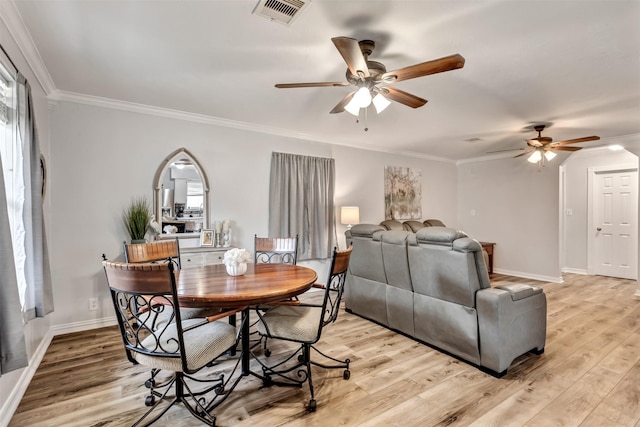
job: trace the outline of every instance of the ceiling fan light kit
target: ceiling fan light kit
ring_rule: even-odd
[[[387,108],[391,103],[392,102],[387,99],[382,94],[378,93],[372,100],[378,114],[379,114]]]
[[[347,82],[286,83],[274,85],[278,88],[328,87],[345,86],[355,86],[354,90],[346,95],[330,112],[331,114],[340,113],[346,111],[358,117],[361,109],[367,109],[372,102],[378,115],[394,101],[413,108],[418,108],[426,104],[426,100],[396,88],[384,85],[396,82],[453,70],[464,67],[465,60],[461,55],[457,54],[429,61],[388,72],[382,63],[368,59],[375,47],[375,42],[370,40],[359,41],[348,37],[334,37],[332,41],[347,65],[346,76]]]

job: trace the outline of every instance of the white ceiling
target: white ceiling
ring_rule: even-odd
[[[543,133],[557,141],[592,135],[609,138],[640,133],[640,1],[546,1],[523,1],[313,0],[290,27],[251,14],[258,0],[109,0],[13,0],[47,71],[39,79],[52,98],[77,100],[99,97],[202,115],[224,124],[325,142],[453,160],[483,157],[489,151],[524,147],[524,138],[537,136],[530,128],[536,123],[551,123],[551,127]],[[349,113],[328,113],[351,89],[347,87],[276,89],[274,83],[344,81],[346,65],[330,39],[337,36],[374,40],[378,45],[369,59],[383,62],[389,71],[459,52],[467,61],[462,69],[396,83],[395,87],[429,100],[425,106],[415,110],[395,102],[379,116],[370,108],[366,131]]]

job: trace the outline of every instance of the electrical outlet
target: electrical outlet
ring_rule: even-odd
[[[89,311],[93,311],[98,310],[99,306],[98,305],[98,298],[89,298]]]

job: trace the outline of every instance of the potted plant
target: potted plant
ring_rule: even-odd
[[[146,197],[134,198],[129,206],[123,211],[123,220],[126,228],[130,236],[132,244],[137,243],[144,243],[146,233],[149,227],[150,215],[150,206]]]

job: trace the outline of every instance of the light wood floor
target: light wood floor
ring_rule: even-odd
[[[496,379],[467,364],[356,316],[342,312],[337,322],[326,330],[319,347],[335,356],[352,358],[351,379],[344,381],[340,371],[314,371],[318,408],[316,413],[307,413],[308,390],[274,386],[264,389],[258,379],[246,378],[216,412],[218,426],[583,426],[640,426],[640,301],[634,298],[636,281],[567,274],[563,284],[542,283],[548,300],[547,350],[540,356],[528,354],[517,359],[503,378]],[[9,426],[128,426],[146,410],[144,403],[147,369],[127,363],[116,326],[55,337]],[[171,409],[157,425],[200,426],[181,405]],[[501,281],[534,282],[496,275],[492,279],[494,285]]]

